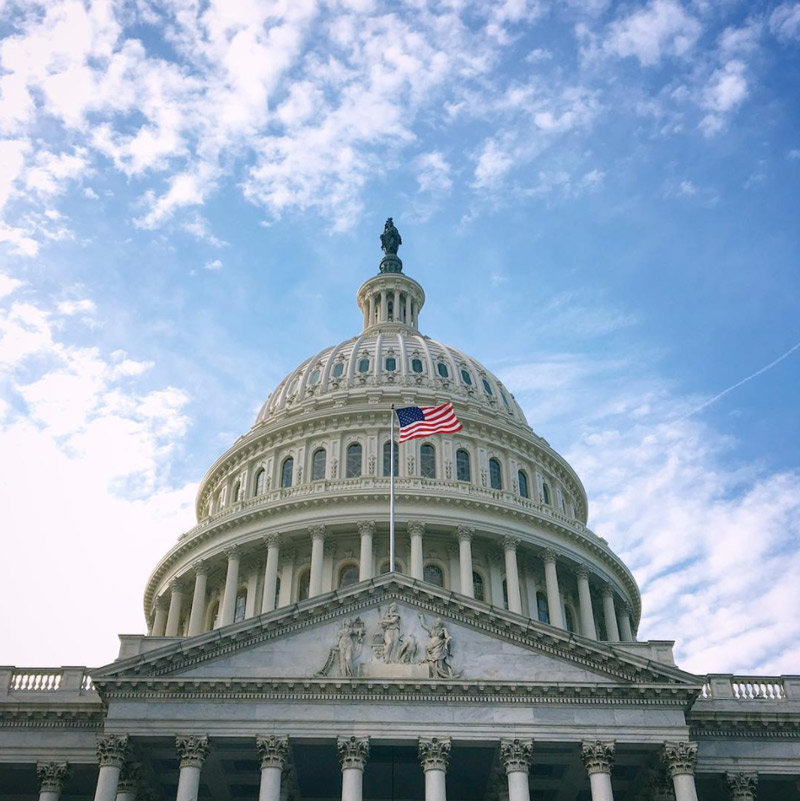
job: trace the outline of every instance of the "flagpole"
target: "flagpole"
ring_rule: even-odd
[[[391,417],[390,428],[390,489],[389,532],[389,566],[390,572],[395,572],[395,542],[394,519],[394,416],[395,418],[394,404],[392,404],[390,412]]]

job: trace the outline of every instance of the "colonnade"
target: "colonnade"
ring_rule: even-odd
[[[188,626],[188,636],[203,632],[206,611],[208,567],[201,562],[183,576],[171,581],[168,600],[164,595],[156,600],[151,636],[178,636],[183,603],[191,588],[191,607]],[[270,612],[275,608],[283,537],[274,533],[263,538],[265,548],[262,601],[258,610],[254,605],[255,585],[248,590],[248,615]],[[600,609],[607,642],[634,641],[630,610],[618,597],[610,584],[604,584]],[[451,571],[452,588],[467,597],[474,597],[473,573],[475,569],[472,548],[475,531],[470,525],[459,525],[455,531],[457,546],[457,563]],[[506,535],[499,542],[502,548],[501,562],[505,576],[505,593],[509,611],[523,614],[523,594],[518,555],[521,539]],[[548,548],[540,554],[550,625],[566,630],[559,578],[559,556]],[[218,624],[227,625],[233,622],[240,579],[242,548],[234,545],[225,551],[227,561]],[[324,592],[323,567],[331,537],[323,524],[307,528],[311,544],[310,571],[308,594],[312,598]],[[588,638],[598,639],[588,566],[571,567],[577,586],[579,632]],[[358,565],[359,581],[374,578],[374,544],[376,525],[373,521],[360,521],[356,524],[359,540]],[[408,576],[423,581],[425,565],[423,543],[426,527],[423,521],[411,521],[406,525],[409,545]],[[531,592],[531,580],[529,572],[527,601],[530,617],[537,619],[536,591]],[[492,589],[495,606],[502,587]],[[192,571],[195,585],[190,586]],[[259,579],[254,571],[251,578]]]
[[[128,737],[124,735],[103,735],[98,738],[97,750],[99,770],[94,801],[134,801],[141,788],[140,772],[132,756]],[[698,744],[686,741],[664,742],[661,752],[662,775],[669,783],[655,794],[680,801],[697,801],[694,777]],[[533,739],[503,738],[498,743],[500,762],[506,775],[508,801],[536,801],[530,794],[529,769],[536,756]],[[289,758],[289,740],[287,736],[265,735],[254,738],[261,771],[258,801],[281,801],[281,786]],[[446,801],[446,779],[452,745],[450,736],[423,736],[418,738],[417,747],[420,766],[424,773],[424,801]],[[180,769],[175,801],[197,801],[202,768],[209,754],[209,738],[205,735],[177,735],[176,752]],[[615,742],[611,740],[583,740],[580,745],[580,754],[588,779],[592,801],[613,801],[612,777],[615,755]],[[369,758],[370,738],[350,735],[337,738],[336,747],[341,769],[341,801],[363,801],[363,773]],[[67,763],[50,762],[37,765],[40,791],[39,801],[59,801],[64,784],[70,774]],[[758,782],[757,773],[729,772],[726,777],[731,801],[755,801]]]
[[[414,299],[408,291],[397,289],[383,289],[372,293],[364,303],[363,308],[363,324],[365,329],[372,325],[387,322],[402,322],[414,328],[418,328],[418,314],[420,303]],[[391,320],[389,314],[389,309],[390,303],[392,310]]]

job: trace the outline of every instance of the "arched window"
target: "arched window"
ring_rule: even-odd
[[[549,505],[551,502],[551,496],[549,487],[547,483],[543,481],[542,486],[542,499],[544,503]]]
[[[574,619],[572,611],[570,606],[565,604],[564,609],[564,618],[566,630],[569,632],[574,632],[575,630]]]
[[[241,500],[241,482],[237,481],[234,485],[232,495],[234,503]]]
[[[289,457],[284,460],[281,471],[281,488],[287,488],[292,486],[293,474],[293,465],[294,461],[292,457]]]
[[[393,321],[394,317],[394,304],[392,300],[388,300],[387,305],[387,317],[388,321]]]
[[[238,622],[245,619],[247,595],[246,589],[241,589],[238,593],[236,598],[234,614],[234,622]]]
[[[529,498],[529,489],[527,476],[524,471],[520,470],[518,473],[518,483],[520,497]]]
[[[500,462],[495,458],[491,458],[489,461],[489,469],[490,485],[492,489],[501,490],[502,488],[502,476]]]
[[[424,566],[423,573],[423,580],[440,587],[444,587],[444,578],[442,569],[438,566],[434,564],[428,564]]]
[[[254,492],[256,496],[262,495],[265,489],[266,472],[264,468],[260,468],[257,472],[255,478],[255,483]]]
[[[537,614],[538,620],[545,623],[549,623],[549,610],[547,598],[544,592],[538,591],[536,594]]]
[[[321,480],[325,479],[326,473],[326,450],[323,448],[319,448],[314,453],[312,459],[312,481]]]
[[[481,601],[485,600],[485,596],[484,581],[481,575],[476,572],[472,572],[473,588],[473,595],[475,599]]]
[[[449,371],[447,365],[443,362],[437,362],[437,370],[439,374],[442,378],[449,378]]]
[[[310,579],[310,569],[306,568],[298,575],[297,585],[298,589],[298,601],[301,601],[309,597]]]
[[[435,450],[434,446],[428,443],[424,443],[420,449],[420,477],[432,479],[436,477],[436,465]]]
[[[470,457],[468,452],[463,449],[459,449],[456,453],[456,477],[458,481],[464,481],[469,482],[471,479]]]
[[[209,607],[207,618],[207,624],[206,626],[207,630],[216,629],[219,625],[219,618],[220,604],[218,600]]]
[[[360,477],[362,473],[362,446],[358,443],[352,443],[347,447],[346,468],[346,478]]]
[[[359,581],[359,566],[351,563],[343,566],[340,570],[339,575],[339,587],[342,588],[355,584]]]
[[[389,440],[383,444],[383,476],[390,476],[390,462],[392,449]],[[396,478],[398,475],[399,462],[398,449],[398,445],[395,441],[393,452],[394,474]]]

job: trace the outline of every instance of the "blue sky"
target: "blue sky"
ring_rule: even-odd
[[[676,640],[680,665],[699,672],[797,673],[800,655],[796,577],[800,571],[800,348],[797,202],[800,171],[800,3],[685,0],[466,3],[380,2],[18,2],[0,0],[0,501],[5,511],[2,593],[5,608],[2,662],[9,664],[97,664],[114,658],[117,632],[142,631],[141,594],[151,566],[191,523],[195,485],[215,457],[249,427],[266,395],[300,360],[360,329],[354,291],[377,269],[382,222],[392,214],[403,236],[404,269],[427,290],[420,328],[480,359],[511,387],[534,429],[574,463],[589,493],[591,524],[633,568],[643,592],[642,637]]]

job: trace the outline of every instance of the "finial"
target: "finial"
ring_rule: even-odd
[[[402,242],[401,237],[390,216],[386,221],[383,233],[380,235],[381,247],[385,255],[380,264],[380,272],[402,272],[402,262],[397,255],[397,251]]]

